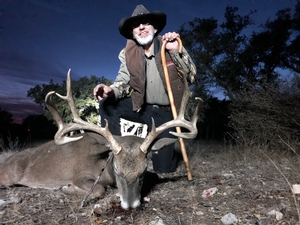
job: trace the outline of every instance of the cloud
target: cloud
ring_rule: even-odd
[[[13,114],[14,122],[20,123],[25,118],[29,115],[36,114],[42,114],[43,112],[40,106],[33,102],[33,100],[27,97],[27,91],[37,85],[44,84],[42,83],[48,84],[52,79],[54,83],[62,83],[62,81],[66,79],[67,68],[63,69],[57,62],[56,64],[37,59],[34,59],[28,56],[11,52],[0,52],[0,75],[1,79],[0,86],[0,107],[8,111]]]

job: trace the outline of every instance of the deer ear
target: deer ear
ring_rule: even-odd
[[[152,152],[153,151],[156,151],[162,149],[162,148],[174,143],[179,139],[175,138],[162,138],[160,139],[159,139],[155,142],[154,143],[151,147]]]

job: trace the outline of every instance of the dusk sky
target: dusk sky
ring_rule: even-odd
[[[72,78],[76,80],[80,77],[94,75],[114,80],[119,68],[118,53],[125,46],[126,40],[120,35],[117,27],[120,20],[131,15],[136,5],[142,4],[150,11],[163,11],[167,16],[167,25],[162,32],[177,31],[182,24],[192,20],[196,17],[201,18],[208,18],[213,17],[222,22],[226,6],[235,6],[239,8],[238,14],[245,15],[251,11],[258,10],[252,17],[256,24],[255,27],[264,22],[269,18],[273,18],[278,10],[288,7],[294,9],[297,0],[0,0],[0,107],[13,114],[15,122],[20,122],[29,115],[43,113],[42,109],[27,96],[27,90],[39,84],[48,84],[51,79],[56,83],[61,83],[65,80],[68,69],[72,68]]]

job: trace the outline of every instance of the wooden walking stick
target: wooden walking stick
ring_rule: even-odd
[[[162,62],[166,84],[168,94],[173,117],[175,120],[177,117],[177,113],[175,105],[174,100],[173,94],[170,82],[170,80],[167,68],[165,52],[165,47],[167,43],[166,41],[162,43],[161,54]],[[189,162],[187,155],[185,146],[183,138],[178,137],[179,140],[181,151],[185,165],[187,173],[188,179],[190,181],[192,181],[192,175]],[[179,45],[179,50],[178,48],[179,53],[182,53],[182,43],[179,37],[177,37],[176,40],[177,40]],[[181,129],[180,127],[176,127],[176,131],[177,133],[181,133]]]

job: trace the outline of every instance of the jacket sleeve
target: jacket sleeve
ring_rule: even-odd
[[[125,54],[125,49],[123,49],[119,54],[119,59],[121,63],[120,66],[117,77],[116,78],[114,83],[110,86],[114,92],[115,96],[115,99],[121,98],[130,97],[133,91],[133,89],[129,86],[130,74],[128,70],[126,65]]]
[[[181,55],[178,51],[169,51],[171,57],[178,71],[179,70],[183,70],[187,76],[187,79],[189,83],[193,83],[195,79],[196,78],[194,78],[197,72],[196,69],[196,67],[187,51],[185,50],[187,49],[183,48],[182,53]]]

